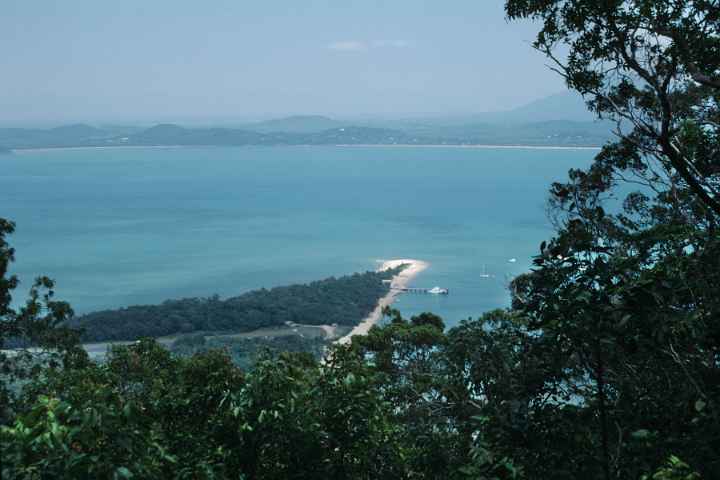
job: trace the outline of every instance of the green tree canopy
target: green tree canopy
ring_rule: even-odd
[[[64,325],[73,313],[68,303],[54,300],[54,282],[47,277],[42,276],[37,278],[31,288],[25,304],[18,308],[13,307],[12,294],[19,284],[18,277],[9,273],[9,268],[14,259],[15,250],[7,243],[7,236],[14,232],[15,224],[0,217],[0,407],[0,423],[9,420],[17,386],[37,375],[44,364],[53,369],[63,364],[67,366],[84,364],[87,360],[85,353],[78,345],[78,333],[68,328]],[[18,348],[12,351],[3,350],[9,342]]]

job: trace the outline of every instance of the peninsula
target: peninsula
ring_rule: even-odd
[[[337,340],[336,343],[341,344],[346,344],[350,342],[352,337],[356,335],[363,335],[367,334],[371,327],[377,324],[382,319],[382,310],[393,303],[403,288],[407,288],[410,282],[420,273],[429,267],[429,263],[420,260],[410,259],[395,259],[383,261],[382,265],[378,268],[377,273],[397,270],[397,272],[390,281],[390,288],[387,294],[380,299],[375,309],[346,335]]]

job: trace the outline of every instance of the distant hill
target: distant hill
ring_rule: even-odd
[[[83,124],[77,124],[48,129],[0,128],[0,145],[8,149],[64,147],[75,146],[114,146],[213,145],[217,146],[270,145],[406,144],[489,145],[525,145],[596,146],[604,144],[610,138],[614,125],[606,121],[599,121],[588,111],[582,98],[574,93],[567,92],[541,99],[512,110],[501,112],[486,112],[471,115],[366,121],[350,124],[319,115],[304,115],[287,117],[246,125],[242,128],[189,128],[174,124],[162,124],[147,128],[124,126],[98,128]]]
[[[148,127],[144,127],[129,125],[121,125],[109,124],[107,125],[101,125],[99,128],[104,131],[113,136],[122,137],[132,134],[134,134],[146,129]]]
[[[496,112],[484,112],[468,115],[424,117],[396,120],[373,121],[369,122],[372,126],[391,128],[402,131],[413,140],[409,143],[492,144],[569,145],[601,145],[609,139],[614,126],[612,122],[597,120],[593,114],[589,112],[582,97],[572,92],[566,92],[537,100],[512,110]]]
[[[245,145],[253,144],[258,145],[273,143],[273,138],[261,133],[239,129],[217,128],[186,128],[172,124],[161,124],[128,136],[125,143],[136,145]]]
[[[568,91],[539,99],[511,110],[491,112],[486,112],[453,118],[458,123],[486,123],[499,125],[506,124],[524,124],[556,121],[591,122],[596,119],[595,115],[588,110],[584,100],[578,93]]]
[[[333,119],[324,116],[314,115],[299,115],[265,121],[247,125],[246,127],[250,130],[267,133],[272,132],[303,133],[316,133],[330,129],[344,127],[343,123]]]
[[[231,146],[256,145],[260,146],[293,145],[356,145],[360,144],[381,145],[409,144],[420,145],[438,144],[455,145],[554,145],[576,146],[600,145],[609,139],[612,124],[605,122],[581,122],[558,120],[519,124],[461,123],[454,124],[415,122],[400,128],[386,128],[378,126],[348,126],[307,133],[275,132],[265,133],[242,129],[224,128],[188,128],[173,124],[162,124],[123,135],[111,135],[103,130],[74,126],[45,130],[19,129],[0,129],[0,144],[6,149],[107,146]]]
[[[57,137],[82,139],[105,138],[108,136],[108,132],[85,124],[74,124],[70,125],[61,126],[50,129],[47,133]]]
[[[606,142],[611,136],[613,124],[609,122],[584,122],[560,120],[504,125],[482,124],[473,124],[426,129],[423,137],[428,137],[434,132],[441,140],[457,143],[516,145],[553,145],[560,146],[583,145],[600,145]]]
[[[277,145],[314,145],[371,143],[375,144],[398,143],[406,140],[406,135],[400,131],[382,128],[362,127],[345,127],[330,129],[315,133],[289,133],[285,132],[269,133],[263,133],[241,129],[217,128],[185,128],[177,125],[163,124],[126,137],[123,143],[130,145]]]
[[[533,123],[554,121],[591,122],[596,119],[595,115],[588,111],[586,104],[582,97],[574,92],[565,92],[540,99],[515,109],[494,114],[496,122],[517,123]]]
[[[322,145],[323,144],[400,144],[411,142],[411,138],[403,131],[394,129],[371,127],[363,127],[356,126],[348,127],[336,128],[309,135],[301,143]]]
[[[420,117],[401,120],[373,121],[368,122],[373,125],[399,128],[405,130],[414,130],[432,127],[448,127],[469,126],[490,128],[494,126],[520,125],[524,124],[559,121],[578,122],[591,122],[596,121],[596,117],[588,110],[582,97],[573,92],[565,92],[540,99],[511,110],[458,115],[443,115],[428,117]]]
[[[0,128],[0,144],[10,148],[29,148],[97,145],[105,139],[111,138],[112,134],[103,130],[84,124],[75,124],[48,129],[2,128]]]
[[[506,145],[559,146],[600,146],[612,137],[613,122],[584,122],[555,120],[549,121],[513,124],[471,123],[459,123],[454,124],[426,122],[416,122],[402,126],[402,135],[400,143],[415,144]]]
[[[402,131],[384,128],[355,126],[333,128],[311,133],[285,132],[265,133],[243,129],[223,128],[188,128],[173,124],[162,124],[130,133],[119,135],[85,125],[72,125],[45,130],[12,128],[0,129],[0,144],[8,148],[43,148],[81,146],[144,146],[199,145],[230,146],[253,145],[314,145],[367,143],[372,144],[389,144],[406,142],[409,138]]]

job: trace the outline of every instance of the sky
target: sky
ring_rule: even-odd
[[[219,123],[300,114],[318,114],[344,118],[364,116],[404,117],[431,114],[457,114],[510,109],[566,89],[561,79],[547,68],[547,60],[530,46],[538,25],[505,21],[502,0],[204,0],[2,0],[0,7],[0,125],[21,125],[78,122],[159,122],[163,121]]]

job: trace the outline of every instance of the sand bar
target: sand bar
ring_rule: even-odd
[[[339,344],[346,344],[350,342],[352,336],[357,335],[363,335],[367,334],[371,327],[381,321],[383,308],[392,304],[400,293],[399,289],[407,287],[415,277],[429,266],[428,262],[412,259],[395,259],[384,261],[377,271],[382,271],[394,268],[404,264],[407,266],[397,275],[393,277],[390,286],[390,291],[383,297],[379,301],[375,309],[364,319],[348,334],[335,342]]]

